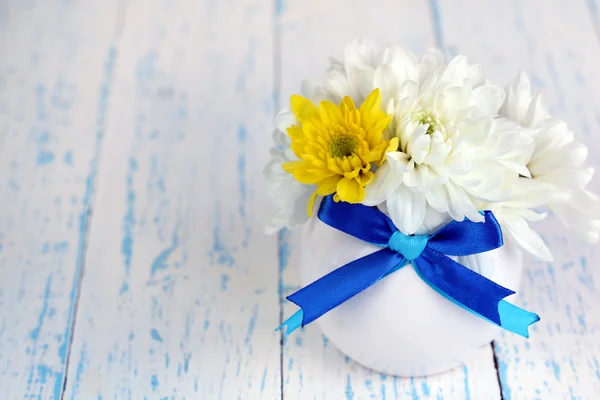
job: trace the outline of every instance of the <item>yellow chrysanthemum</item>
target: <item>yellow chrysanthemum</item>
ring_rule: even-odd
[[[345,97],[338,107],[329,101],[322,101],[318,107],[302,96],[294,95],[290,98],[291,109],[300,125],[292,125],[287,131],[292,141],[291,148],[300,160],[283,164],[284,170],[293,175],[295,179],[304,184],[314,184],[319,187],[311,197],[308,206],[308,212],[310,216],[317,195],[325,196],[336,192],[334,199],[352,203],[360,203],[365,197],[365,186],[372,180],[371,163],[379,165],[385,161],[385,153],[398,149],[398,138],[387,140],[383,133],[393,117],[381,111],[381,92],[376,88],[364,101],[358,110],[350,97]]]

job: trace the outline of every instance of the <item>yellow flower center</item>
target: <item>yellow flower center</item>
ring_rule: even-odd
[[[364,101],[358,110],[350,97],[345,97],[339,105],[323,100],[318,107],[304,97],[295,95],[290,98],[291,109],[300,124],[288,127],[288,134],[292,140],[291,148],[300,160],[286,163],[282,167],[301,183],[316,185],[316,189],[308,204],[308,212],[311,216],[314,201],[317,195],[325,196],[335,193],[334,200],[355,203],[361,202],[365,196],[365,187],[372,180],[371,163],[379,165],[385,161],[385,153],[397,150],[399,141],[397,137],[388,141],[384,136],[384,132],[390,122],[392,117],[381,110],[381,95],[379,89],[375,89]]]
[[[342,158],[346,156],[351,156],[355,151],[358,145],[358,140],[354,137],[347,135],[339,135],[335,136],[329,145],[329,151],[332,156],[336,158]]]
[[[422,109],[412,114],[412,120],[418,122],[422,124],[428,124],[428,128],[426,133],[431,135],[437,130],[442,131],[444,125],[442,120],[438,114],[430,110],[426,110]]]

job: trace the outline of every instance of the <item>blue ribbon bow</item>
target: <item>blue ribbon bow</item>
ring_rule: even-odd
[[[451,222],[432,235],[420,235],[408,236],[401,233],[386,214],[373,207],[334,201],[332,195],[323,199],[317,217],[327,225],[367,242],[383,247],[383,249],[342,266],[286,298],[299,306],[300,310],[282,324],[277,329],[287,326],[286,335],[298,328],[306,325],[410,262],[418,275],[432,288],[449,300],[463,308],[505,329],[529,338],[528,326],[540,320],[539,316],[508,303],[502,299],[516,292],[503,287],[447,257],[452,256],[466,256],[485,252],[501,247],[503,243],[500,226],[490,211],[484,211],[485,222],[476,223],[468,220]]]

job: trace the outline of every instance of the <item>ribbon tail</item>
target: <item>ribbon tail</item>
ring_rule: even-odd
[[[301,309],[294,314],[286,320],[278,327],[274,330],[279,332],[285,325],[286,329],[284,335],[286,337],[298,328],[302,326],[303,317],[303,310]]]
[[[413,264],[416,272],[426,283],[440,294],[461,307],[507,330],[527,338],[529,337],[528,326],[540,320],[538,315],[520,308],[504,300],[504,298],[514,293],[512,290],[505,288],[465,267],[449,258],[431,249],[427,249]]]
[[[299,326],[303,327],[362,291],[368,288],[388,274],[404,265],[404,257],[388,248],[385,248],[347,264],[335,270],[287,297],[288,300],[299,306],[301,310],[297,312],[282,324],[279,328],[287,327],[286,336]]]
[[[445,256],[429,251],[425,257],[420,257],[413,264],[416,273],[435,291],[462,308],[500,327],[529,339],[528,327],[541,319],[538,315],[518,307],[503,299],[514,292],[474,272]],[[431,258],[436,260],[432,263]]]
[[[536,314],[520,308],[504,300],[503,300],[498,303],[498,310],[501,322],[500,326],[505,329],[522,336],[529,339],[528,327],[534,323],[539,321],[540,317]]]
[[[413,264],[417,273],[426,283],[440,294],[464,308],[489,320],[497,325],[501,324],[498,308],[498,304],[504,298],[514,293],[512,290],[505,288],[436,251],[428,248],[423,253]]]
[[[403,259],[401,262],[391,269],[384,274],[381,278],[382,279],[394,272],[398,270],[408,264],[410,261],[406,259]]]

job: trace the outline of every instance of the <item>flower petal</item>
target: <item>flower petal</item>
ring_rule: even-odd
[[[523,126],[528,127],[535,127],[539,125],[542,121],[548,117],[548,113],[541,94],[538,93],[533,95],[526,114],[524,118],[521,122]]]
[[[319,118],[319,112],[317,107],[309,100],[299,95],[292,95],[290,99],[290,107],[294,115],[299,122],[302,123],[307,120],[314,118]]]
[[[399,90],[399,86],[396,77],[393,70],[391,66],[387,64],[383,64],[383,65],[376,69],[375,71],[373,84],[375,88],[380,88],[382,95],[382,104],[387,105],[390,99],[398,96]]]
[[[384,50],[383,57],[383,63],[389,65],[392,69],[398,83],[402,83],[408,80],[418,82],[417,60],[414,54],[410,51],[399,46],[393,45]]]
[[[440,212],[444,213],[448,211],[448,199],[445,191],[442,185],[437,185],[439,186],[434,186],[431,190],[426,193],[426,198],[429,205],[436,210]]]
[[[332,95],[334,101],[338,101],[346,96],[350,96],[354,93],[351,93],[352,88],[344,71],[335,71],[330,70],[327,74],[327,78],[324,84],[324,88],[326,92]]]
[[[534,230],[530,228],[527,222],[521,218],[516,218],[506,221],[501,221],[501,225],[504,233],[509,235],[523,250],[545,261],[552,261],[553,257],[550,251],[541,238]]]
[[[299,168],[303,168],[306,166],[306,162],[303,160],[296,160],[298,161],[293,161],[287,162],[282,164],[282,169],[287,172],[291,174],[293,174],[294,171]]]
[[[464,56],[460,55],[455,57],[449,62],[441,76],[441,80],[445,82],[462,82],[462,80],[468,77],[468,59]]]
[[[531,100],[531,85],[528,77],[524,72],[520,72],[506,89],[506,96],[503,104],[499,111],[500,115],[511,119],[519,123],[524,126],[531,126],[529,125],[524,125]]]
[[[304,97],[309,98],[313,98],[318,90],[319,90],[321,86],[321,82],[319,79],[313,78],[309,78],[302,81],[301,86],[300,92]]]
[[[431,138],[429,134],[424,134],[417,137],[410,141],[407,147],[407,151],[411,156],[411,157],[417,164],[421,164],[425,159],[429,153]]]
[[[570,204],[558,204],[551,206],[551,209],[565,227],[572,230],[581,238],[590,243],[597,243],[600,239],[600,219],[591,218],[586,212],[570,206]]]
[[[322,101],[319,106],[320,117],[324,124],[336,124],[340,125],[344,123],[344,117],[338,106],[328,101]]]
[[[410,156],[405,153],[397,151],[393,151],[395,152],[390,152],[385,154],[389,165],[392,171],[399,174],[404,172],[408,170],[408,165],[411,160]]]
[[[447,224],[453,220],[447,213],[439,212],[431,207],[427,206],[424,220],[419,229],[414,233],[417,235],[429,234],[433,234]]]
[[[363,188],[370,184],[374,177],[374,173],[370,171],[361,171],[361,172],[358,177],[359,182],[360,184]]]
[[[449,201],[449,212],[453,219],[461,222],[466,217],[474,222],[484,222],[484,217],[479,213],[477,208],[473,202],[460,186],[458,186],[451,182],[448,182],[445,186]]]
[[[339,175],[333,175],[325,180],[318,188],[315,193],[322,196],[326,196],[331,194],[335,192],[337,187],[338,182],[343,178]]]
[[[420,193],[415,193],[405,186],[401,184],[387,201],[388,211],[392,220],[397,228],[403,233],[407,235],[414,234],[421,226],[424,220],[426,211],[426,203],[425,196]]]
[[[372,41],[362,38],[358,38],[347,44],[345,48],[345,65],[350,68],[360,67],[366,65],[373,65],[377,52],[377,47]]]
[[[444,55],[440,50],[436,49],[428,49],[419,62],[417,67],[418,71],[419,80],[418,84],[422,84],[427,77],[431,76],[434,71],[443,66],[444,62]]]
[[[367,130],[375,123],[380,119],[381,111],[381,91],[377,88],[375,88],[364,101],[360,107],[361,115],[363,119],[363,128]]]
[[[580,167],[586,160],[588,153],[587,147],[580,143],[576,142],[572,142],[563,147],[560,151],[544,157],[537,157],[535,161],[531,163],[531,168],[534,172],[539,174],[548,171],[560,169],[566,167]]]
[[[472,90],[469,102],[471,107],[475,107],[481,111],[486,115],[494,117],[498,114],[498,111],[503,103],[505,94],[503,90],[499,87],[491,85],[483,85]]]
[[[365,197],[365,190],[360,184],[357,179],[352,179],[342,178],[337,185],[337,193],[342,201],[350,203],[360,203]]]
[[[317,196],[317,191],[316,191],[312,193],[307,203],[307,211],[308,217],[312,217],[313,215],[314,204]]]
[[[377,170],[372,181],[366,186],[366,194],[362,204],[369,206],[375,206],[385,201],[388,193],[393,191],[400,185],[402,184],[402,178],[403,174],[392,171],[389,164],[385,163]]]
[[[316,184],[318,185],[326,179],[333,175],[333,173],[326,169],[316,169],[301,167],[293,170],[293,175],[296,180],[302,183],[307,184]]]
[[[286,132],[288,128],[297,123],[296,119],[290,109],[286,107],[279,112],[276,116],[275,121],[275,125],[280,132]]]
[[[537,176],[533,170],[532,173],[537,181],[538,180],[555,185],[560,188],[573,189],[580,189],[586,186],[594,175],[594,168],[563,168],[565,169],[555,170],[541,176]]]
[[[514,208],[536,208],[544,205],[551,201],[557,192],[556,186],[533,179],[523,178],[519,178],[514,184],[514,190],[509,199],[504,202],[505,205]]]

